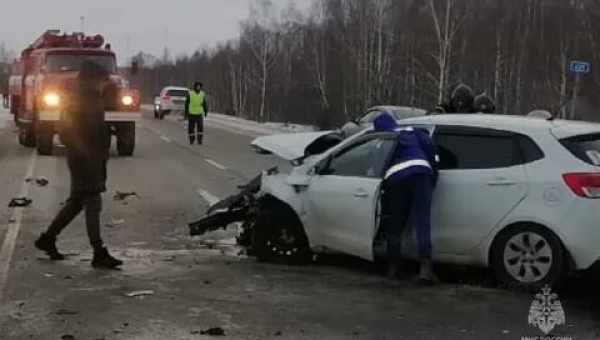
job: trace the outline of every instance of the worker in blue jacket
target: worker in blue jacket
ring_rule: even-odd
[[[384,226],[388,242],[388,254],[390,263],[388,275],[392,276],[396,275],[402,260],[401,246],[402,242],[402,234],[405,226],[411,216],[416,232],[420,262],[419,281],[423,284],[432,284],[438,281],[434,273],[432,263],[431,226],[431,212],[432,196],[438,175],[438,159],[433,142],[428,131],[420,128],[401,128],[390,114],[384,113],[374,121],[375,132],[396,132],[398,136],[398,141],[391,165],[385,174],[383,186],[384,194],[384,206],[388,206],[390,218]]]

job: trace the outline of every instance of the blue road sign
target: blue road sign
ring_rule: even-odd
[[[573,73],[586,74],[591,72],[591,63],[587,62],[579,61],[572,61],[570,65],[570,71]]]

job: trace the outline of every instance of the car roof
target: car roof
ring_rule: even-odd
[[[600,124],[585,122],[561,120],[549,120],[532,117],[512,115],[484,114],[450,114],[430,115],[421,117],[409,118],[402,120],[402,124],[421,124],[444,125],[455,125],[503,130],[526,134],[544,131],[551,131],[560,138],[590,133],[596,133],[600,132]]]
[[[174,90],[180,90],[189,91],[189,89],[185,87],[168,86],[163,88],[163,91]]]

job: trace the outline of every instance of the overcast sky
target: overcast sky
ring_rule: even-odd
[[[213,46],[217,42],[235,38],[238,34],[240,21],[248,16],[251,0],[50,0],[1,0],[5,2],[0,10],[0,42],[5,42],[9,49],[19,51],[34,40],[41,33],[50,28],[57,28],[69,31],[80,30],[81,25],[80,16],[85,17],[85,32],[102,33],[118,53],[123,62],[124,57],[132,55],[141,50],[160,56],[165,46],[165,39],[172,55],[190,53],[203,46]],[[299,7],[305,7],[311,0],[295,0]],[[290,0],[273,0],[274,3],[282,7]]]

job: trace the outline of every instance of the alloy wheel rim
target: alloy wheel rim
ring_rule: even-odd
[[[503,256],[503,260],[505,268],[509,275],[519,282],[528,283],[533,283],[543,280],[549,273],[552,267],[553,261],[553,256],[551,247],[547,240],[542,236],[536,233],[530,232],[524,232],[515,235],[506,243]]]
[[[273,234],[271,238],[267,242],[267,246],[270,251],[275,255],[282,256],[290,256],[294,255],[300,251],[299,247],[297,245],[297,241],[293,233],[289,232],[288,228],[282,226],[277,233]]]

